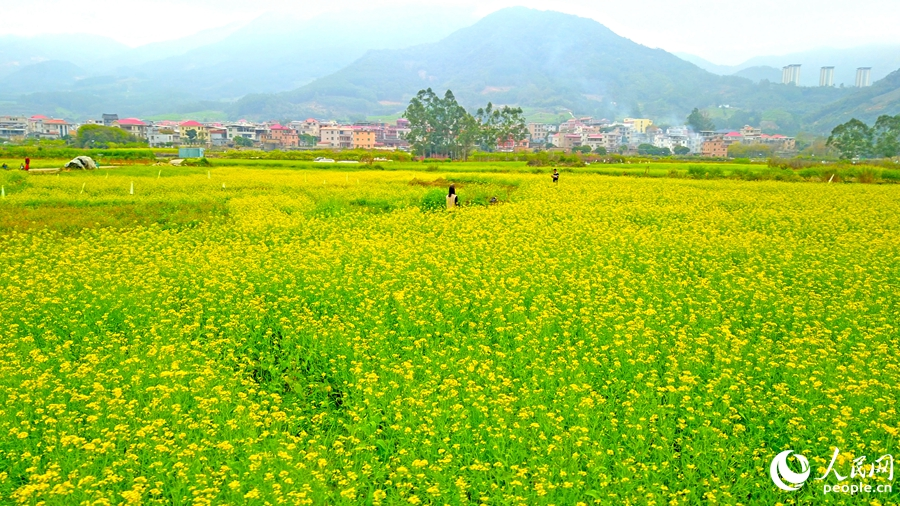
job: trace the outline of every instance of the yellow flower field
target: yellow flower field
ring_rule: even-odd
[[[0,173],[5,194],[0,209],[0,502],[19,504],[657,504],[806,504],[823,497],[817,483],[790,494],[773,486],[768,469],[774,455],[789,448],[807,455],[816,478],[825,472],[835,446],[849,456],[898,454],[900,347],[900,194],[894,186],[654,179],[565,174],[555,187],[547,174],[259,169],[138,167],[43,177]],[[440,209],[448,181],[455,181],[464,207],[450,212]],[[896,494],[832,498],[832,502],[896,504]],[[839,461],[842,476],[852,464]]]

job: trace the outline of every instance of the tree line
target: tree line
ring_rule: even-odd
[[[895,116],[883,115],[878,117],[874,125],[870,126],[855,118],[834,128],[827,141],[828,146],[837,149],[842,159],[893,157],[900,155],[900,115]]]
[[[459,104],[449,89],[441,98],[430,88],[420,91],[411,100],[403,115],[409,122],[410,132],[405,136],[415,153],[427,157],[444,156],[456,159],[467,159],[470,152],[476,147],[484,151],[495,151],[500,143],[514,142],[518,143],[527,138],[528,133],[521,108],[513,108],[506,106],[496,109],[490,101],[486,107],[480,108],[473,115]]]

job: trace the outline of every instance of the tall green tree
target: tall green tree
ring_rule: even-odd
[[[428,154],[432,138],[429,117],[429,112],[425,103],[430,103],[436,98],[430,87],[426,90],[420,90],[415,97],[411,99],[409,104],[403,115],[409,122],[409,131],[405,137],[409,143],[414,153],[424,156]]]
[[[868,157],[872,151],[872,131],[866,124],[855,118],[834,128],[827,141],[827,145],[838,150],[842,159],[849,159]]]
[[[499,112],[500,121],[499,124],[499,140],[505,143],[511,141],[517,144],[528,137],[528,131],[524,119],[522,108],[511,108],[505,105]]]
[[[900,115],[894,116],[882,115],[877,119],[872,131],[874,150],[877,155],[888,157],[894,157],[900,155]]]
[[[493,104],[489,101],[485,108],[479,108],[476,112],[475,117],[480,126],[480,133],[478,143],[483,151],[494,151],[497,146],[497,141],[500,135],[500,125],[501,119],[500,114],[500,110],[494,109]]]
[[[695,107],[687,118],[685,124],[691,127],[695,132],[708,131],[713,131],[716,127],[712,120],[709,117],[707,113],[701,111]]]
[[[473,115],[466,112],[459,124],[459,133],[457,139],[457,157],[467,161],[468,156],[480,139],[481,131],[481,126]]]

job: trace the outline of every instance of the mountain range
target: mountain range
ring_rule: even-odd
[[[387,8],[372,12],[364,11],[322,15],[312,19],[298,19],[272,14],[265,15],[242,26],[231,26],[205,32],[176,41],[160,43],[132,49],[110,39],[92,36],[41,36],[30,38],[6,37],[0,58],[0,112],[23,113],[40,108],[41,112],[76,117],[98,115],[96,107],[129,116],[144,116],[175,112],[189,112],[208,108],[221,109],[228,103],[247,94],[289,90],[341,69],[372,49],[398,48],[437,40],[472,22],[467,11],[451,7],[433,7],[410,12]]]
[[[762,123],[768,129],[790,134],[804,128],[827,133],[841,118],[900,112],[900,79],[893,73],[866,89],[782,86],[776,57],[760,57],[736,67],[715,66],[698,58],[646,47],[618,35],[595,21],[567,14],[516,7],[500,10],[474,23],[464,10],[444,7],[411,12],[407,10],[347,13],[300,20],[270,16],[197,34],[180,40],[129,48],[107,38],[88,36],[45,36],[28,39],[0,37],[0,113],[38,113],[76,118],[95,117],[104,112],[144,117],[173,113],[186,116],[208,111],[229,118],[281,119],[311,116],[344,119],[398,115],[418,89],[453,90],[460,103],[471,109],[492,103],[523,106],[527,114],[568,112],[612,118],[648,116],[661,123],[680,124],[694,106],[714,113],[718,126],[739,127],[745,122]],[[820,61],[859,61],[860,55],[845,49],[826,58],[826,52],[780,57],[779,61],[804,62],[804,70]],[[900,52],[878,51],[866,52],[876,78],[884,65],[900,65]]]

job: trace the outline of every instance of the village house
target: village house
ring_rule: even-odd
[[[209,127],[209,132],[210,144],[213,146],[226,146],[228,141],[227,136],[227,129],[220,126]]]
[[[309,118],[304,121],[295,121],[290,123],[290,126],[296,131],[298,135],[308,135],[316,138],[320,138],[320,123],[317,119]]]
[[[556,130],[553,125],[538,123],[528,123],[527,127],[528,129],[530,141],[533,143],[543,143],[547,141],[549,134]]]
[[[376,133],[372,129],[366,128],[357,128],[352,131],[351,145],[353,149],[374,149],[376,142]]]
[[[605,134],[601,133],[596,133],[592,134],[589,134],[582,139],[582,145],[590,147],[591,150],[594,151],[601,147],[608,150],[606,143]]]
[[[260,135],[267,131],[263,128],[258,128],[256,124],[250,123],[245,120],[240,120],[236,123],[225,125],[227,142],[234,142],[235,138],[241,137],[257,143],[260,139]]]
[[[701,156],[713,158],[726,158],[728,154],[728,150],[725,141],[721,138],[713,138],[703,142],[701,149]]]
[[[636,132],[642,134],[646,133],[648,128],[653,124],[652,120],[648,119],[636,118],[625,118],[623,121],[624,124],[629,126]]]
[[[559,134],[581,134],[582,131],[585,125],[580,121],[573,118],[559,125],[558,130],[557,130]]]
[[[558,144],[554,143],[557,147],[565,149],[570,149],[582,146],[582,135],[579,133],[572,133],[566,134],[560,133],[557,138],[558,140]]]
[[[761,134],[758,140],[758,143],[770,146],[772,146],[775,151],[788,152],[796,151],[796,139],[792,137],[788,137],[777,134],[773,135]]]
[[[32,134],[36,138],[53,140],[62,138],[69,135],[70,131],[75,132],[69,123],[61,119],[55,119],[45,118],[34,122]]]
[[[279,124],[275,124],[268,129],[268,131],[261,136],[260,141],[264,146],[270,149],[283,148],[294,148],[299,147],[299,137],[296,131],[292,129]]]
[[[320,128],[321,138],[319,146],[334,149],[348,149],[352,147],[353,141],[353,131],[352,127],[346,126],[329,126]]]
[[[147,133],[147,139],[150,147],[168,147],[177,146],[179,143],[179,136],[176,130],[170,126],[162,125],[153,125],[148,128]]]
[[[206,126],[196,121],[191,121],[180,122],[179,127],[180,138],[182,144],[197,145],[206,144],[207,146],[210,142],[209,131]],[[189,132],[193,131],[193,135]]]
[[[146,139],[148,131],[149,125],[141,120],[136,118],[126,118],[124,119],[120,119],[113,122],[113,126],[121,129],[141,139]]]
[[[748,125],[746,125],[741,129],[740,133],[742,137],[742,142],[745,144],[751,144],[758,143],[760,139],[762,134],[761,129],[752,127]]]
[[[722,139],[727,147],[733,144],[739,143],[743,143],[743,137],[740,132],[728,132],[722,136]]]
[[[0,116],[0,138],[15,141],[20,141],[24,140],[28,133],[29,127],[29,123],[27,118],[23,116]]]

